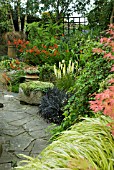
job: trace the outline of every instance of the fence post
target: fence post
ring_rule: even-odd
[[[69,14],[67,14],[68,24],[68,37],[70,33],[70,25],[69,18]]]

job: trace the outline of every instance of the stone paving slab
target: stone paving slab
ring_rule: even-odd
[[[46,129],[51,125],[44,120],[38,114],[38,106],[24,105],[20,104],[20,102],[18,99],[18,94],[0,90],[0,103],[4,103],[4,107],[0,109],[0,143],[2,143],[3,150],[2,154],[0,158],[0,170],[9,170],[13,169],[22,158],[18,154],[23,154],[31,156],[37,156],[49,143],[48,141],[50,137],[50,133]]]

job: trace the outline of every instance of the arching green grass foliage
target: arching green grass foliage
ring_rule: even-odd
[[[110,119],[104,116],[97,118],[86,118],[84,121],[79,123],[72,126],[71,129],[63,132],[61,134],[57,140],[52,142],[47,148],[43,150],[39,156],[35,158],[27,157],[29,156],[23,156],[28,160],[22,161],[26,163],[26,164],[22,166],[21,165],[16,168],[16,170],[48,170],[52,169],[57,170],[106,170],[113,170],[114,160],[114,139],[110,133],[110,129],[107,125],[110,121]]]

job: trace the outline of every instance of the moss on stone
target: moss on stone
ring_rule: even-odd
[[[22,83],[21,82],[20,87],[24,92],[26,95],[30,95],[31,90],[32,91],[36,91],[34,92],[38,91],[45,92],[47,91],[47,89],[54,87],[53,83],[48,82],[36,81],[31,81],[29,82]]]

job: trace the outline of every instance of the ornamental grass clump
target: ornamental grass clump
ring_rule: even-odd
[[[96,118],[85,118],[85,120],[84,121],[79,123],[72,126],[70,130],[67,130],[61,133],[57,140],[52,142],[49,146],[42,151],[38,157],[34,158],[32,158],[28,156],[24,156],[27,160],[21,162],[25,164],[26,165],[20,165],[15,169],[22,170],[48,170],[52,169],[57,170],[63,170],[61,169],[68,170],[113,170],[114,162],[114,139],[110,132],[110,127],[106,126],[106,124],[110,122],[110,118],[103,116]]]
[[[65,60],[62,60],[62,62],[59,62],[59,67],[58,69],[56,65],[54,65],[54,72],[56,79],[55,83],[57,87],[61,90],[68,91],[70,87],[72,87],[74,84],[76,72],[79,70],[77,70],[78,64],[78,62],[72,62],[70,59],[68,65]]]

